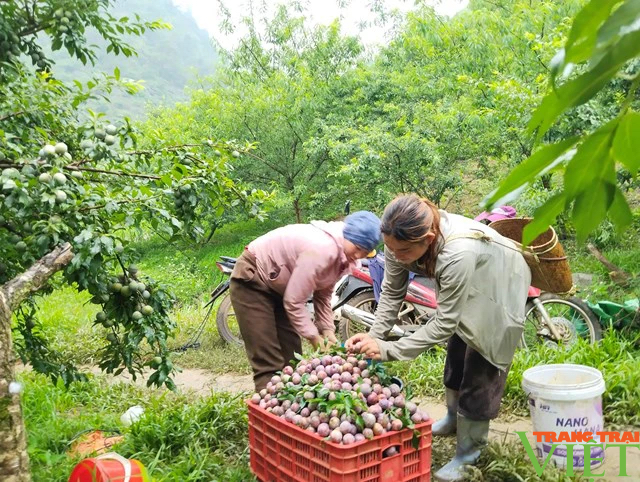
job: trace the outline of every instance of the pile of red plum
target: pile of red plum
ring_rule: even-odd
[[[400,385],[387,375],[383,364],[345,353],[319,356],[311,359],[300,359],[296,366],[286,366],[281,372],[274,376],[264,389],[252,396],[251,402],[292,424],[337,444],[349,445],[393,431],[399,431],[428,420],[428,415],[418,409],[417,405],[408,399]]]

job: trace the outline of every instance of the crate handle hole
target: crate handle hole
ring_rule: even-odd
[[[394,445],[387,448],[382,451],[382,459],[398,455],[400,454],[401,445]]]

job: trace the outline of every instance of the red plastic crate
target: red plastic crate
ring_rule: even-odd
[[[420,430],[419,445],[417,450],[412,447],[413,430],[406,429],[398,432],[389,432],[371,439],[345,446],[329,442],[318,436],[278,417],[248,401],[250,456],[251,470],[261,482],[429,482],[431,467],[431,430],[432,420],[416,425],[415,429]],[[383,458],[383,452],[394,445],[398,450],[398,454]]]

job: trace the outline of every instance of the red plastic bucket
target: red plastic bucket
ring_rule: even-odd
[[[127,459],[113,452],[104,454],[94,458],[85,459],[76,466],[70,475],[69,482],[151,482],[146,470],[141,462],[133,459]]]

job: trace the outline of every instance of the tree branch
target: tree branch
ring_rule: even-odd
[[[127,154],[134,155],[138,155],[155,154],[162,151],[171,151],[176,150],[187,147],[201,147],[205,144],[200,143],[198,144],[185,144],[165,147],[153,150],[153,149],[146,150],[132,151],[127,151]]]
[[[276,172],[283,176],[286,176],[286,171],[284,171],[278,168],[264,159],[250,152],[246,152],[246,155],[262,162],[270,168]]]
[[[144,202],[145,203],[153,199],[160,197],[160,195],[155,195],[153,196],[147,197],[139,199],[128,199],[117,201],[112,202],[118,205],[123,204],[131,204],[140,203]],[[105,208],[107,205],[107,203],[93,206],[89,206],[79,209],[78,212],[87,212],[92,210]]]
[[[455,198],[462,189],[465,186],[461,184],[451,196],[447,202],[443,209],[446,211],[450,204]]]
[[[50,26],[52,24],[43,23],[39,25],[34,25],[18,33],[19,38],[20,37],[24,37],[30,35],[32,35],[44,30]]]
[[[115,171],[99,169],[95,168],[83,167],[78,167],[72,164],[63,167],[65,169],[73,171],[83,171],[100,173],[112,175],[132,177],[158,180],[162,179],[158,176],[145,174],[131,173],[126,172],[122,171]]]
[[[612,281],[622,287],[626,287],[629,283],[631,276],[627,273],[611,262],[591,243],[588,243],[587,247],[591,254],[606,267],[609,271],[609,275]]]
[[[43,287],[51,276],[71,262],[74,255],[71,245],[68,242],[63,245],[59,246],[39,260],[25,272],[3,285],[0,290],[5,298],[10,311],[14,311],[27,296],[31,293],[35,293]]]
[[[0,116],[0,121],[3,121],[9,118],[18,116],[23,115],[27,112],[23,111],[18,111],[12,113],[6,114],[2,116]]]
[[[321,159],[316,165],[315,169],[314,170],[309,176],[307,179],[308,182],[312,181],[318,173],[324,164],[329,158],[328,154],[325,150],[325,152]]]
[[[257,56],[253,50],[244,39],[240,42],[242,43],[253,58],[256,63],[264,73],[268,79],[270,74],[269,72],[263,64],[262,62]]]
[[[301,137],[293,126],[288,117],[284,116],[286,117],[284,117],[289,127],[297,139],[300,143],[304,143],[304,142]]]
[[[121,171],[103,170],[103,169],[84,167],[79,167],[79,163],[73,163],[63,167],[63,169],[71,171],[83,171],[100,173],[112,175],[131,177],[158,180],[162,178],[159,176],[145,174],[133,173]],[[13,163],[8,164],[0,164],[0,168],[11,167],[19,167],[23,164]],[[41,161],[38,163],[42,164],[46,161]]]
[[[254,141],[258,139],[258,137],[247,121],[246,111],[243,116],[243,123],[253,137]]]

